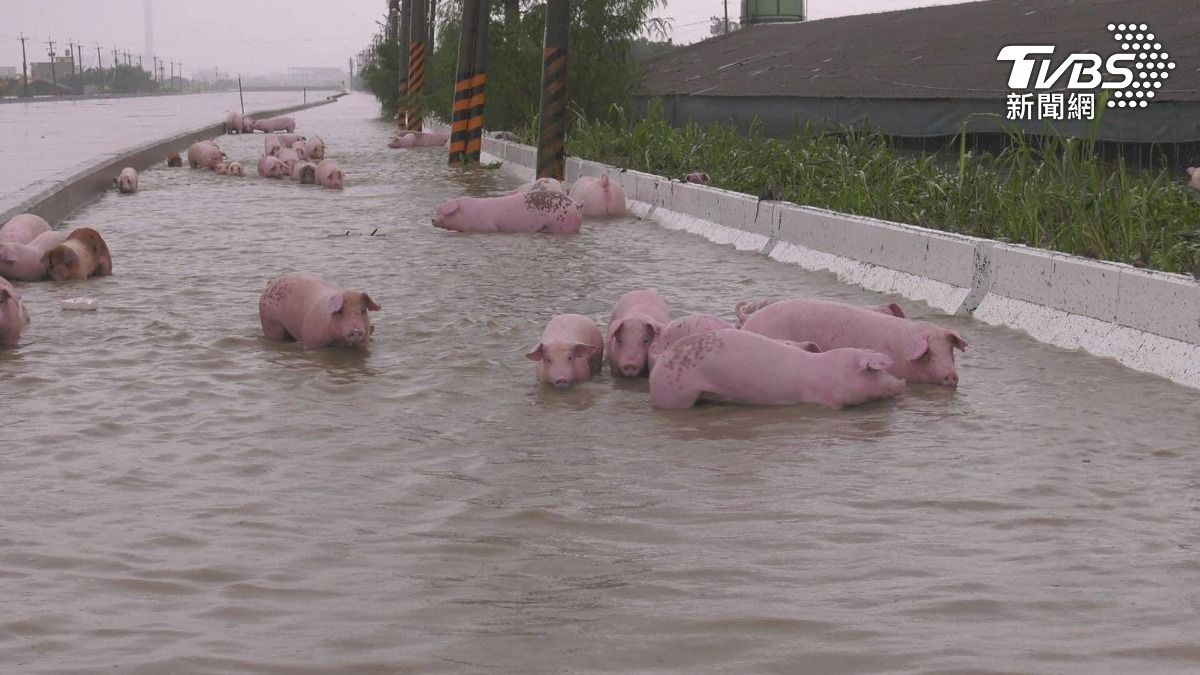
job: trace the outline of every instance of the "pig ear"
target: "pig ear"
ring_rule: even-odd
[[[861,357],[859,364],[862,371],[883,371],[893,365],[893,361],[885,355],[880,353],[869,353]]]
[[[953,331],[947,331],[947,335],[951,342],[952,348],[956,347],[964,352],[967,347],[967,342],[957,333]]]
[[[374,311],[378,311],[382,308],[365,292],[361,294],[362,300],[365,304],[368,310]]]
[[[646,337],[652,340],[658,336],[664,328],[663,324],[656,322],[646,322],[645,327]]]
[[[924,356],[930,350],[929,337],[926,333],[919,333],[913,336],[908,355],[908,360],[916,360]]]
[[[533,350],[525,354],[526,358],[532,361],[540,361],[543,359],[544,349],[543,343],[539,343]]]
[[[572,348],[572,356],[581,358],[593,356],[598,350],[596,346],[582,343],[575,343]]]
[[[338,312],[342,309],[344,302],[344,296],[340,293],[332,295],[327,299],[327,311],[331,314]]]
[[[880,306],[880,310],[885,314],[889,314],[898,318],[907,318],[906,315],[900,306],[896,303],[887,303]]]
[[[624,319],[622,319],[610,325],[608,333],[610,338],[619,334],[624,325]]]

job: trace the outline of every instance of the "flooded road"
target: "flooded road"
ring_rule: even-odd
[[[617,383],[608,375],[567,393],[537,387],[525,353],[554,312],[581,312],[602,321],[622,292],[656,287],[677,314],[709,311],[731,319],[736,300],[799,294],[862,303],[898,300],[911,317],[930,317],[923,305],[841,286],[834,279],[635,220],[586,225],[579,237],[455,235],[429,225],[435,205],[460,193],[493,194],[519,182],[497,171],[451,171],[442,150],[393,151],[373,100],[360,94],[296,115],[300,132],[320,134],[348,176],[345,191],[163,167],[143,172],[138,195],[108,194],[66,224],[101,229],[113,253],[114,276],[94,281],[21,285],[34,320],[16,351],[0,352],[0,664],[17,673],[868,673],[1183,673],[1200,671],[1200,394],[1086,355],[1045,347],[1020,334],[955,317],[932,316],[971,344],[959,360],[960,389],[913,387],[899,400],[844,410],[710,406],[669,414],[651,409],[645,380]],[[256,301],[269,278],[297,269],[366,290],[383,306],[370,352],[304,351],[262,340]],[[264,142],[260,135],[217,139],[230,156],[252,168]],[[61,312],[60,299],[96,297],[97,313]]]

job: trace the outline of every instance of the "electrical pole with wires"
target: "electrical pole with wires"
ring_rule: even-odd
[[[22,65],[23,87],[23,97],[29,97],[29,92],[28,69],[26,55],[25,43],[29,39],[24,36],[22,32],[19,38],[22,45]]]
[[[54,89],[54,96],[59,96],[58,91],[56,77],[55,56],[54,43],[48,36],[48,42],[46,43],[49,47],[49,53],[52,76],[52,82]]]

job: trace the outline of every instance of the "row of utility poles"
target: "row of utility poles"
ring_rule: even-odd
[[[452,109],[449,163],[455,166],[480,160],[484,118],[490,0],[463,0],[460,38]],[[570,0],[547,0],[542,71],[542,83],[537,162],[537,177],[564,178],[565,160],[565,132],[567,93],[567,54],[570,13]],[[422,95],[424,88],[428,45],[432,44],[436,0],[389,0],[389,30],[398,45],[398,91],[401,103],[397,118],[400,128],[421,132],[423,124]]]
[[[79,93],[83,93],[80,78],[84,72],[82,64],[83,45],[72,40],[68,41],[66,50],[62,54],[56,53],[56,45],[62,46],[49,37],[45,44],[48,48],[47,54],[50,60],[52,83],[56,95],[58,95],[56,56],[67,56],[71,58],[71,75],[79,87]],[[177,89],[181,89],[183,84],[182,71],[182,62],[171,61],[167,62],[154,55],[154,70],[150,72],[151,78],[161,84],[165,78],[164,66],[170,64],[170,84]],[[136,66],[144,72],[143,57],[114,47],[111,51],[113,70],[122,65],[122,57],[126,67],[132,68],[136,59]],[[22,31],[19,38],[22,46],[22,62],[23,96],[29,97],[29,69],[26,48],[26,44],[31,38],[24,36]],[[100,74],[99,83],[100,93],[104,92],[104,70],[102,49],[98,42],[95,47],[97,58],[97,69]],[[176,80],[176,66],[178,66],[178,84]]]

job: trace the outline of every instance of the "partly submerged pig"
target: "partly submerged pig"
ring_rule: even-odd
[[[397,133],[389,143],[389,147],[407,149],[421,147],[435,147],[444,146],[449,139],[449,134],[444,133],[403,131]]]
[[[46,231],[27,244],[16,242],[0,242],[0,276],[11,280],[28,281],[40,281],[46,279],[48,272],[48,259],[46,255],[49,251],[63,242],[68,234],[64,231]]]
[[[241,133],[243,129],[243,118],[239,113],[233,112],[228,112],[225,122],[225,134],[234,134]]]
[[[265,155],[258,161],[257,170],[261,177],[279,178],[285,176],[285,164],[275,156]]]
[[[316,184],[316,170],[317,166],[311,162],[298,162],[295,166],[291,174],[291,179],[302,184]]]
[[[0,279],[0,348],[12,348],[18,344],[22,331],[30,321],[29,315],[23,304],[21,295],[17,289],[5,279]]]
[[[234,161],[229,163],[227,167],[227,174],[231,176],[244,176],[244,169],[242,165],[238,162]]]
[[[784,298],[775,298],[754,302],[738,301],[735,306],[735,314],[737,318],[737,327],[742,328],[749,315],[767,306],[784,300]],[[906,315],[897,303],[884,303],[876,305],[861,306],[862,308],[906,319]]]
[[[649,346],[670,321],[668,306],[654,290],[642,289],[623,294],[610,314],[607,330],[606,349],[610,370],[613,374],[628,377],[636,377],[647,371]]]
[[[224,154],[214,141],[201,141],[190,145],[188,152],[188,162],[190,167],[194,169],[196,168],[213,169],[224,160]]]
[[[278,134],[269,133],[264,136],[264,155],[277,156],[284,146]]]
[[[580,203],[583,215],[590,218],[618,217],[625,215],[627,210],[624,191],[623,187],[611,181],[607,175],[597,177],[580,177],[570,189],[570,196]]]
[[[540,341],[525,357],[535,362],[535,373],[538,380],[558,388],[565,388],[573,384],[586,381],[600,372],[603,355],[603,338],[597,325],[591,318],[577,314],[559,314],[552,318],[543,332]]]
[[[319,162],[325,158],[325,151],[326,147],[324,142],[319,136],[315,136],[305,142],[305,151],[309,160]]]
[[[268,283],[260,299],[259,313],[264,334],[269,340],[297,340],[306,350],[332,346],[365,347],[373,331],[367,311],[378,311],[380,307],[366,292],[336,287],[316,275],[307,273],[292,273],[277,278]]]
[[[889,356],[869,350],[849,348],[813,353],[811,345],[795,345],[746,331],[724,330],[700,333],[683,338],[662,356],[650,376],[650,392],[653,405],[660,408],[679,409],[690,407],[703,397],[738,403],[765,405],[787,405],[801,403],[815,403],[836,408],[897,396],[904,391],[905,383],[886,371],[893,364]]]
[[[138,173],[133,167],[125,167],[113,181],[114,186],[123,194],[130,194],[138,191]]]
[[[719,330],[734,329],[733,325],[715,316],[694,314],[681,317],[673,320],[664,327],[652,340],[647,353],[647,360],[649,368],[653,370],[658,359],[679,340],[686,336],[698,333]]]
[[[13,242],[27,244],[31,242],[37,237],[51,229],[48,223],[41,217],[31,213],[23,213],[12,217],[0,229],[0,242]]]
[[[168,167],[182,167],[182,159],[178,152],[169,152],[166,163]]]
[[[564,193],[568,192],[563,187],[562,183],[554,178],[548,177],[544,177],[525,183],[508,193],[509,195],[526,193],[534,191],[550,191]]]
[[[295,121],[292,117],[281,116],[258,120],[253,122],[253,129],[257,131],[268,132],[293,132],[296,126]]]
[[[110,252],[100,233],[91,228],[83,227],[71,231],[63,242],[49,250],[46,255],[49,277],[55,281],[87,279],[92,276],[107,276],[112,274],[112,262]]]
[[[433,218],[433,225],[444,229],[464,232],[487,233],[538,233],[571,234],[578,232],[583,220],[578,204],[567,195],[560,192],[543,191],[532,192],[489,198],[459,197],[439,206]]]
[[[750,315],[743,326],[744,330],[774,338],[814,342],[827,350],[850,347],[868,349],[886,354],[892,361],[887,370],[894,376],[912,383],[926,383],[956,387],[959,379],[955,367],[953,349],[965,350],[968,344],[958,333],[927,322],[914,321],[871,309],[818,300],[783,300],[769,305]]]
[[[316,181],[320,186],[338,189],[343,189],[345,179],[344,174],[336,162],[326,159],[318,163],[315,173]]]

